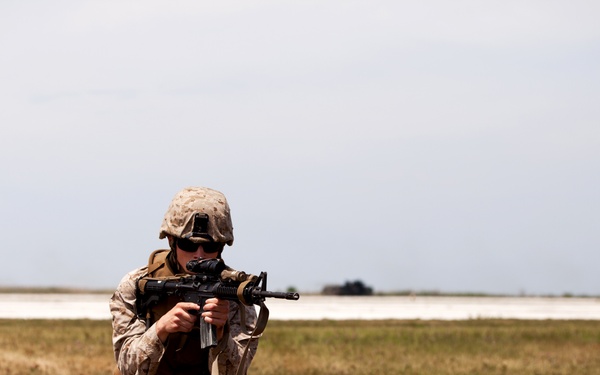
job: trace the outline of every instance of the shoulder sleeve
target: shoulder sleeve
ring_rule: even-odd
[[[112,339],[115,358],[122,375],[142,375],[151,374],[155,371],[164,352],[164,346],[158,337],[154,325],[147,329],[145,321],[141,320],[137,317],[135,304],[136,296],[136,282],[138,278],[145,274],[147,266],[128,273],[122,280],[110,300],[109,304],[112,317],[113,335]]]
[[[251,334],[255,327],[257,320],[257,314],[254,306],[247,306],[234,302],[230,302],[230,306],[229,321],[226,327],[226,331],[218,346],[212,349],[209,354],[209,362],[213,366],[218,366],[219,371],[219,375],[235,375],[238,367],[246,350],[248,350],[243,365],[243,369],[241,374],[246,374],[256,353],[258,345],[258,338],[251,338]],[[244,314],[240,311],[244,308]],[[245,316],[245,322],[241,321]]]

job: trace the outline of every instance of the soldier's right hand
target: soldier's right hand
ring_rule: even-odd
[[[198,312],[200,308],[197,303],[187,302],[179,302],[156,322],[156,330],[159,338],[163,343],[167,340],[169,333],[180,332],[190,332],[194,326],[196,321]]]

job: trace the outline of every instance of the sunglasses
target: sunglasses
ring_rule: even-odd
[[[180,248],[182,251],[192,253],[197,251],[199,246],[202,246],[204,252],[209,254],[216,253],[222,250],[224,246],[224,243],[213,242],[198,244],[200,243],[195,243],[188,239],[176,238],[176,246]]]

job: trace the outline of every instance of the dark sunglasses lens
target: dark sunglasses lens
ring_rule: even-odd
[[[177,245],[182,251],[187,252],[196,252],[198,248],[199,244],[197,244],[189,240],[185,239],[178,239],[177,241]]]
[[[208,243],[202,244],[203,248],[203,251],[208,254],[216,253],[220,251],[223,247],[223,244],[214,242],[210,243]]]

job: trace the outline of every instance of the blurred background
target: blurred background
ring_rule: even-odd
[[[63,1],[0,2],[0,245],[2,260],[1,286],[55,286],[113,289],[125,273],[146,263],[151,251],[169,246],[158,238],[160,224],[171,198],[184,186],[200,185],[220,190],[227,196],[232,210],[235,242],[223,255],[232,267],[254,273],[269,271],[269,289],[317,292],[328,286],[358,279],[377,292],[413,291],[600,295],[596,266],[600,260],[600,29],[597,24],[600,3],[589,1],[338,1]]]

